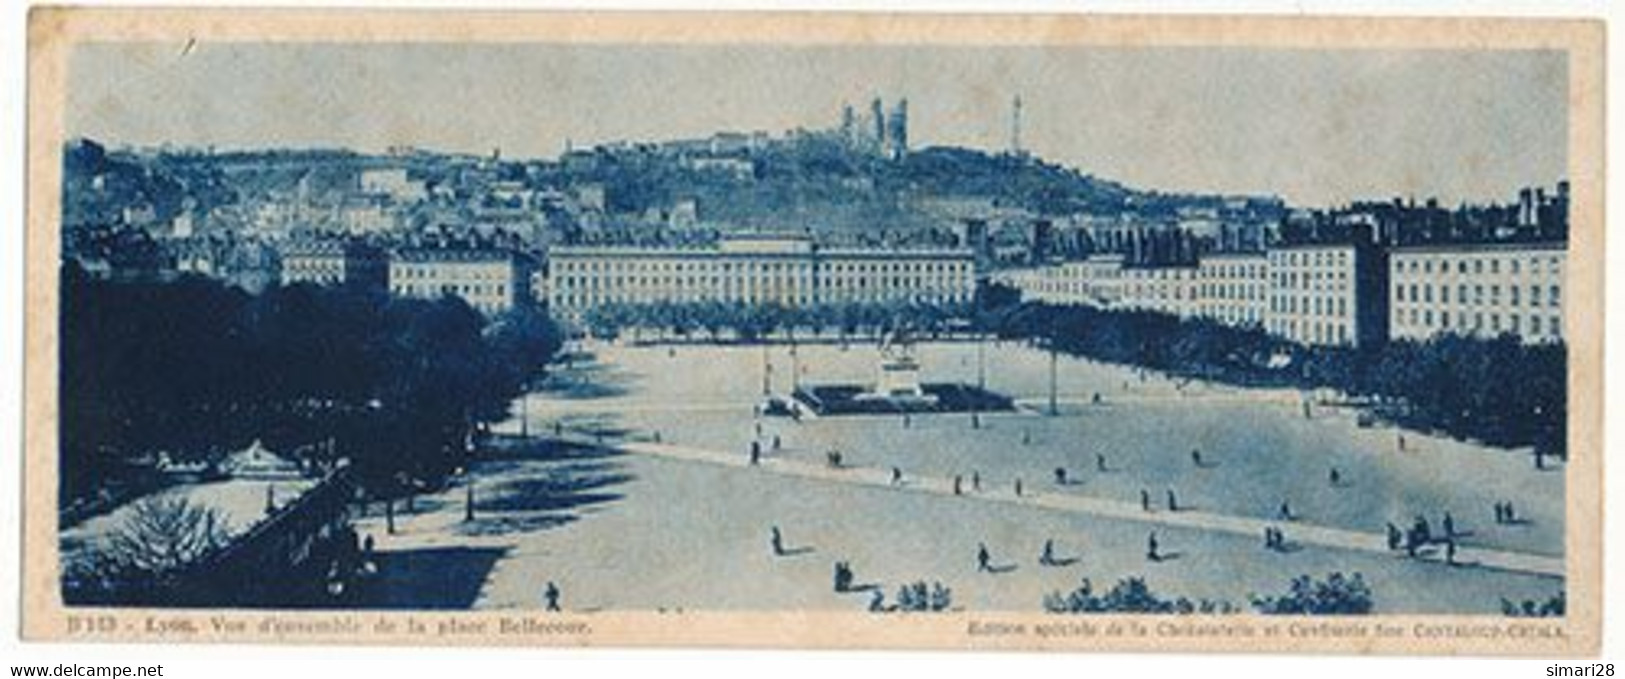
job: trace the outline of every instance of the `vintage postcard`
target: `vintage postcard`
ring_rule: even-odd
[[[1602,24],[1582,21],[828,14],[524,13],[38,9],[30,23],[25,636],[40,640],[586,646],[697,646],[1595,655],[1601,630]]]

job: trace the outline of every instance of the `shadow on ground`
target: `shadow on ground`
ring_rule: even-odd
[[[511,451],[504,458],[485,461],[474,466],[474,517],[459,524],[455,530],[460,534],[472,536],[496,536],[553,529],[574,522],[594,507],[614,503],[625,495],[612,489],[634,479],[615,458],[624,453],[599,447],[565,445],[544,451],[531,449]]]
[[[617,397],[631,393],[636,377],[596,363],[572,366],[566,373],[554,375],[545,381],[539,392],[551,398],[571,400],[586,400]]]
[[[379,575],[377,579],[367,584],[359,599],[359,608],[431,610],[466,610],[472,607],[495,562],[505,555],[507,548],[483,547],[436,547],[409,550],[382,552],[377,555]]]

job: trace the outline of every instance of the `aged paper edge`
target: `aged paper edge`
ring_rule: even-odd
[[[1604,25],[1601,21],[1468,18],[1321,18],[1250,16],[1149,16],[764,13],[389,11],[361,10],[96,9],[35,7],[29,16],[25,364],[22,586],[22,636],[28,640],[126,642],[326,643],[406,645],[577,646],[656,646],[1522,655],[1596,656],[1601,644],[1603,499],[1602,468]],[[1576,451],[1566,468],[1567,618],[1521,622],[1495,616],[1379,616],[1320,619],[1254,616],[1050,616],[1039,612],[896,616],[818,612],[743,612],[543,614],[456,612],[210,610],[65,608],[58,595],[56,534],[57,342],[60,191],[67,57],[74,44],[92,41],[168,41],[180,45],[190,40],[271,42],[542,42],[596,44],[879,44],[1091,46],[1219,46],[1288,49],[1516,49],[1565,51],[1569,56],[1569,173],[1573,195],[1564,335],[1569,338],[1569,450]],[[547,619],[558,633],[543,635],[442,635],[407,632],[410,624],[486,621],[491,628],[517,618]],[[1125,630],[1116,636],[969,635],[971,623],[1054,624],[1085,622]],[[1294,633],[1294,626],[1312,623],[1404,627],[1401,636],[1327,637]],[[1245,638],[1178,636],[1159,632],[1159,623],[1242,623],[1255,633]],[[1482,624],[1526,632],[1526,637],[1427,636],[1420,631]],[[147,630],[146,621],[189,619],[203,632],[175,639]],[[68,635],[68,619],[113,619],[116,630],[93,638]],[[349,631],[314,634],[277,631],[280,627],[315,623],[337,625]],[[216,616],[244,622],[247,632],[220,634],[209,631]]]

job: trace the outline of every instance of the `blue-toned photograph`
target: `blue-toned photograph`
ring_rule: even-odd
[[[144,42],[78,43],[67,60],[61,169],[57,532],[61,600],[70,607],[566,612],[765,612],[1284,615],[1433,614],[1545,619],[1565,616],[1566,472],[1570,451],[1565,305],[1570,221],[1570,61],[1564,50],[746,44]]]

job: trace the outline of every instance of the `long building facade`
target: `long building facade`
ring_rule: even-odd
[[[1269,312],[1270,287],[1268,274],[1269,260],[1267,254],[1260,252],[1212,254],[1199,259],[1197,270],[1197,316],[1209,318],[1228,325],[1264,327]]]
[[[1381,250],[1360,244],[1307,244],[1273,248],[1268,253],[1269,306],[1265,327],[1272,334],[1304,345],[1353,347],[1379,343],[1387,339],[1386,284]]]
[[[316,240],[297,242],[282,248],[280,278],[282,284],[309,283],[319,285],[355,285],[383,288],[387,279],[388,255],[382,248],[364,243]]]
[[[884,249],[822,248],[810,238],[790,236],[734,236],[708,247],[555,246],[548,252],[547,301],[554,312],[574,317],[597,305],[711,301],[724,303],[775,304],[791,307],[864,302],[898,302],[965,303],[973,299],[976,283],[974,256],[969,249]]]
[[[1445,333],[1484,337],[1512,333],[1531,343],[1562,339],[1563,274],[1567,250],[1562,242],[1532,243],[1422,246],[1395,249],[1390,256],[1390,326],[1394,338],[1421,340]]]
[[[532,263],[529,257],[521,253],[498,249],[468,249],[436,248],[403,250],[394,254],[389,261],[388,274],[389,291],[396,296],[431,299],[447,296],[459,296],[473,308],[487,315],[498,315],[532,303],[531,284]]]

